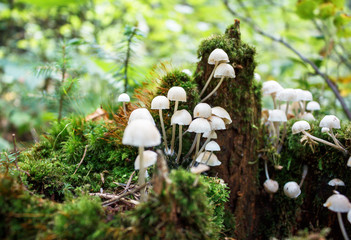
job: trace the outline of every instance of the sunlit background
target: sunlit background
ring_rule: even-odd
[[[171,0],[156,1],[128,0],[0,0],[0,150],[10,147],[11,134],[15,133],[22,142],[33,143],[49,123],[58,118],[58,105],[57,84],[62,78],[60,68],[64,53],[67,60],[65,78],[73,80],[74,89],[66,96],[63,108],[63,116],[75,113],[84,116],[95,111],[100,105],[112,110],[119,106],[116,100],[118,95],[125,91],[125,79],[127,78],[127,90],[132,96],[134,89],[140,87],[144,81],[153,81],[151,72],[162,62],[175,68],[195,70],[197,60],[197,48],[201,40],[213,34],[221,34],[237,18],[241,20],[242,40],[256,47],[257,72],[261,75],[262,81],[273,79],[280,82],[283,87],[310,89],[315,100],[320,102],[324,113],[334,114],[343,119],[347,119],[343,109],[324,79],[305,61],[291,50],[296,50],[314,64],[338,86],[340,95],[346,101],[347,107],[351,107],[351,77],[350,40],[351,34],[349,10],[351,1],[337,0],[301,0],[297,1],[263,0],[242,1],[238,0]],[[266,34],[284,40],[292,49],[277,41],[272,41]],[[264,107],[271,108],[270,100],[263,98]]]

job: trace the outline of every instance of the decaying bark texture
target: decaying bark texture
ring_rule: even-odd
[[[198,53],[199,61],[197,67],[195,78],[200,91],[213,70],[214,65],[209,65],[207,61],[210,54],[215,48],[221,48],[228,54],[230,61],[235,70],[236,78],[224,81],[216,94],[209,98],[206,102],[212,106],[220,106],[226,109],[229,113],[233,121],[228,127],[226,131],[217,131],[218,137],[217,141],[221,147],[222,151],[217,155],[222,164],[212,170],[227,183],[231,191],[229,205],[236,218],[235,231],[237,239],[254,239],[254,228],[257,222],[255,211],[256,198],[258,194],[257,172],[258,172],[257,164],[249,164],[257,159],[258,134],[259,122],[261,107],[261,84],[254,80],[254,72],[256,64],[254,59],[255,53],[255,49],[241,41],[240,28],[240,20],[235,20],[233,25],[229,27],[224,35],[212,36],[202,42],[199,48]],[[220,79],[213,79],[211,82],[204,95],[205,96],[213,90]]]

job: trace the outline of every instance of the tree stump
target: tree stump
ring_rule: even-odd
[[[261,110],[261,83],[254,81],[254,72],[256,65],[254,58],[255,54],[255,49],[241,41],[240,26],[240,20],[234,20],[234,24],[227,29],[224,35],[212,36],[202,42],[199,48],[198,53],[199,60],[195,76],[195,80],[201,90],[212,71],[214,65],[209,65],[207,61],[210,54],[215,48],[221,48],[228,54],[230,61],[235,70],[236,78],[224,81],[216,93],[207,100],[206,102],[212,106],[220,106],[226,109],[229,113],[233,121],[228,127],[226,131],[217,131],[218,136],[217,140],[222,149],[217,155],[222,164],[212,170],[228,184],[231,192],[228,206],[234,214],[236,219],[235,230],[235,234],[238,239],[254,239],[254,228],[257,222],[255,207],[258,193],[258,184],[257,179],[258,169],[257,164],[249,164],[256,161],[259,136],[259,122]],[[217,84],[220,79],[213,79],[203,96],[206,96]]]

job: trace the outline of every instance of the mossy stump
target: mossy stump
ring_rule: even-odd
[[[200,60],[197,66],[195,78],[199,88],[201,90],[213,69],[213,65],[209,65],[207,61],[210,54],[215,48],[221,48],[227,53],[236,73],[236,78],[224,81],[217,92],[206,101],[212,106],[220,106],[226,109],[232,117],[233,122],[228,126],[226,131],[218,131],[218,142],[222,149],[222,151],[218,153],[218,157],[222,164],[213,170],[227,183],[231,191],[229,205],[236,218],[236,229],[235,234],[238,239],[250,239],[254,238],[254,228],[256,224],[255,203],[255,199],[258,194],[256,178],[258,169],[256,165],[249,164],[257,159],[257,144],[259,132],[258,130],[261,108],[261,92],[260,94],[261,84],[254,81],[254,71],[256,64],[254,59],[255,53],[255,49],[241,41],[240,34],[240,20],[235,20],[234,24],[227,29],[225,35],[213,36],[204,40],[201,44],[198,51],[198,56]],[[204,95],[205,96],[214,89],[219,80],[214,78],[210,84]]]

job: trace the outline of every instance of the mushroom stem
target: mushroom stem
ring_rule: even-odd
[[[198,152],[197,156],[196,157],[200,155],[202,153],[205,148],[206,145],[208,145],[206,144],[210,142],[211,138],[209,138],[211,137],[207,138],[205,142],[202,146]]]
[[[206,83],[201,92],[199,96],[201,97],[204,93],[208,86],[212,78],[217,67],[219,62],[215,62],[215,64],[214,68],[211,73]]]
[[[304,115],[304,109],[303,105],[301,101],[298,101],[300,109],[301,116],[303,113]]]
[[[277,93],[273,93],[272,95],[271,93],[272,100],[273,98],[274,109],[277,109],[276,94]]]
[[[212,91],[212,92],[208,94],[205,98],[200,101],[203,102],[205,101],[215,93],[218,89],[222,83],[225,77],[223,76],[220,80],[220,81],[217,85]]]
[[[303,169],[301,180],[299,184],[300,189],[301,188],[306,177],[308,172],[308,167],[309,166],[305,165],[304,164]]]
[[[277,151],[279,154],[283,146],[284,142],[287,132],[287,122],[284,122],[283,132],[282,137],[280,143],[281,143],[279,147],[278,146]],[[288,117],[289,101],[287,101],[286,105],[286,109],[285,113],[288,119]]]
[[[332,138],[335,144],[342,148],[346,151],[345,147],[341,144],[339,140],[338,140],[333,132],[333,130],[331,127],[330,131],[330,135]]]
[[[182,125],[179,125],[179,140],[178,153],[176,161],[176,163],[179,163],[180,158],[182,151]]]
[[[278,146],[279,142],[280,134],[280,130],[279,128],[280,122],[273,122],[273,124],[274,126],[277,139],[276,140],[276,144],[274,145]]]
[[[196,135],[194,141],[196,141],[196,147],[195,154],[193,160],[190,165],[190,167],[193,167],[195,163],[196,159],[199,149],[200,137],[201,139],[201,133],[196,133]]]
[[[303,130],[302,133],[308,137],[314,140],[330,146],[336,149],[345,153],[347,153],[347,151],[343,148],[334,144],[319,138],[314,136]]]
[[[126,112],[126,106],[125,102],[123,102],[123,106],[124,114],[127,115]]]
[[[172,133],[171,146],[171,150],[170,154],[172,155],[174,153],[174,149],[175,137],[176,126],[175,123],[172,127]],[[177,111],[178,107],[178,102],[180,101],[175,101],[174,114]]]
[[[270,124],[271,123],[270,125],[272,129],[273,133],[273,136],[277,136],[276,129],[273,122],[271,120]]]
[[[213,154],[213,151],[211,151],[209,156],[206,162],[205,163],[207,166],[208,162]],[[204,156],[205,156],[205,155],[204,154]]]
[[[143,158],[144,146],[139,146],[139,151],[140,165],[139,172],[138,185],[141,186],[145,183],[145,174],[146,170],[144,166]],[[140,200],[141,202],[145,202],[146,200],[146,195],[145,188],[142,188],[140,192],[141,194]]]
[[[306,102],[307,101],[303,100],[303,115],[306,111]]]
[[[340,212],[337,212],[337,216],[340,228],[340,229],[345,240],[349,240],[349,238],[345,229],[343,222],[342,217]]]
[[[195,148],[196,144],[196,139],[195,137],[191,147],[190,148],[188,152],[185,156],[185,158],[188,158],[192,152]]]
[[[169,152],[167,138],[165,130],[163,118],[162,113],[162,109],[159,109],[159,116],[162,130],[164,143],[167,154]]]
[[[269,175],[268,170],[267,160],[263,160],[265,161],[264,166],[265,170],[265,174],[268,181],[270,179]]]

